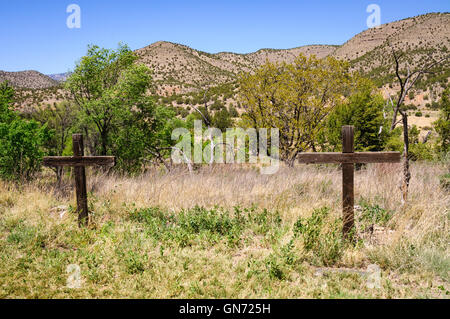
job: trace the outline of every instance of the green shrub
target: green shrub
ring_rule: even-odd
[[[223,132],[225,132],[227,128],[231,128],[233,125],[233,121],[227,110],[224,108],[223,110],[217,111],[213,117],[212,121],[214,127],[219,129]]]
[[[426,144],[420,143],[415,143],[410,145],[409,154],[409,156],[410,160],[417,161],[429,161],[433,160],[434,156],[434,151],[432,145],[430,144],[424,143]]]
[[[194,209],[180,212],[177,217],[177,225],[188,233],[194,234],[199,233],[204,231],[221,235],[229,234],[235,226],[239,228],[235,220],[232,219],[227,211],[206,210],[196,206]]]
[[[39,170],[44,152],[43,145],[51,138],[51,133],[45,125],[41,127],[38,122],[21,118],[18,113],[12,110],[14,91],[6,82],[0,84],[0,178],[11,180],[29,179]]]
[[[285,276],[281,268],[279,263],[278,263],[276,258],[272,255],[271,255],[267,258],[266,263],[266,267],[269,274],[269,277],[273,279],[283,280],[285,277]]]
[[[229,112],[230,116],[234,118],[239,117],[239,113],[238,112],[234,106],[230,106],[229,108]]]
[[[242,210],[236,206],[233,213],[223,209],[215,208],[210,210],[197,206],[191,209],[181,211],[175,214],[164,211],[157,207],[135,210],[130,213],[130,219],[143,223],[146,227],[145,231],[147,235],[152,237],[157,241],[173,241],[182,247],[204,242],[211,243],[221,242],[224,238],[230,246],[238,245],[242,237],[243,230],[245,226],[250,229],[254,235],[264,235],[269,236],[279,228],[281,223],[281,219],[278,213],[273,213],[266,210],[258,211],[255,208]]]
[[[285,246],[281,247],[281,255],[284,261],[287,265],[291,265],[294,264],[295,260],[295,256],[293,251],[294,245],[294,241],[291,239]]]
[[[438,102],[434,101],[430,104],[432,105],[429,107],[433,110],[438,110],[440,108],[440,104]]]
[[[145,260],[144,256],[137,253],[133,251],[129,251],[126,257],[125,261],[127,268],[127,272],[131,274],[141,273],[144,272],[145,268]]]
[[[342,144],[341,137],[342,125],[353,125],[355,130],[355,151],[379,151],[383,150],[388,137],[388,133],[386,129],[380,131],[380,127],[385,128],[389,125],[383,115],[384,101],[382,95],[374,93],[374,87],[373,83],[367,80],[362,80],[357,83],[355,91],[349,96],[348,101],[339,105],[329,114],[326,127],[320,135],[319,140],[325,140],[320,144],[329,145],[332,151],[336,151],[340,150]]]
[[[310,218],[299,218],[294,225],[293,231],[294,233],[294,238],[302,236],[304,249],[313,254],[313,259],[317,258],[320,263],[328,266],[336,263],[342,255],[343,251],[343,246],[341,230],[342,230],[342,222],[337,219],[331,219],[329,216],[329,208],[326,207],[314,210]]]
[[[364,199],[360,201],[361,211],[357,216],[357,220],[359,224],[360,230],[362,232],[366,231],[370,228],[373,228],[374,225],[385,226],[392,217],[391,213],[385,209],[379,206],[378,204],[372,205]]]
[[[183,109],[180,110],[179,115],[183,118],[185,118],[190,114],[188,110],[183,108]]]
[[[438,145],[439,151],[443,153],[447,153],[450,149],[450,89],[447,89],[443,91],[440,103],[441,110],[440,115],[438,119],[434,124],[435,129],[439,136],[438,141]]]
[[[216,111],[220,110],[224,108],[224,106],[221,101],[216,101],[210,106],[210,110],[212,110]]]
[[[415,112],[415,116],[418,117],[422,117],[422,115],[423,115],[421,111],[417,111],[419,112]]]

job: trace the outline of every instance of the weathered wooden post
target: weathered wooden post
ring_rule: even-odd
[[[88,213],[87,190],[86,181],[85,166],[75,166],[74,169],[76,190],[78,221],[80,226],[85,225],[83,226],[88,226]],[[84,157],[84,149],[83,134],[73,134],[72,138],[73,142],[73,151],[74,157]]]
[[[353,240],[354,228],[354,163],[396,163],[400,162],[400,152],[354,152],[354,130],[353,126],[342,126],[342,142],[343,148],[342,153],[324,152],[302,153],[297,156],[298,163],[312,163],[316,164],[323,163],[338,163],[342,164],[342,185],[343,207],[343,237],[348,240]]]
[[[352,239],[348,237],[350,237],[353,232],[354,224],[354,163],[342,163],[342,177],[343,181],[342,185],[343,207],[343,235],[345,239]],[[342,153],[354,153],[354,126],[342,126]]]
[[[44,157],[43,162],[45,166],[53,166],[57,167],[68,166],[74,166],[77,205],[78,219],[79,226],[87,226],[89,221],[88,208],[85,166],[115,166],[115,157],[111,156],[84,156],[84,146],[82,134],[73,134],[72,136],[74,156],[70,157],[54,156]]]

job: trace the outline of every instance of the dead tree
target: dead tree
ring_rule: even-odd
[[[408,194],[408,190],[411,177],[409,162],[409,147],[408,124],[408,115],[406,110],[402,109],[404,101],[410,90],[424,74],[428,74],[432,73],[432,68],[440,64],[449,58],[448,55],[439,60],[435,60],[431,56],[429,61],[414,71],[411,71],[410,66],[406,64],[406,75],[401,70],[401,61],[404,56],[404,52],[398,52],[389,44],[391,49],[395,65],[395,74],[400,87],[400,91],[397,99],[393,107],[394,109],[391,127],[391,131],[394,130],[397,124],[402,123],[403,129],[403,140],[404,144],[403,155],[403,178],[401,187],[402,193],[402,202],[406,203]],[[402,119],[397,120],[398,113]]]

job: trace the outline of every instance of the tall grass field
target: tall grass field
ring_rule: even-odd
[[[335,165],[298,165],[293,168],[283,167],[274,175],[261,175],[257,168],[225,166],[204,167],[191,174],[181,167],[169,173],[155,169],[135,178],[88,171],[90,227],[78,228],[71,172],[66,173],[62,187],[57,189],[54,174],[49,170],[32,182],[19,185],[0,181],[0,298],[449,298],[450,240],[450,192],[439,180],[449,170],[444,164],[414,163],[408,203],[402,204],[400,187],[401,164],[375,164],[364,166],[355,172],[355,199],[356,243],[346,243],[341,237],[342,192],[341,169]],[[369,269],[379,269],[374,285]]]

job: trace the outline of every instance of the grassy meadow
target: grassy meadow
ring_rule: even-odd
[[[74,208],[75,202],[71,176],[66,174],[62,189],[56,189],[54,173],[45,170],[36,181],[20,185],[0,181],[0,298],[448,298],[450,289],[449,220],[450,193],[439,185],[439,177],[448,171],[444,164],[413,163],[409,202],[402,206],[399,185],[401,174],[401,164],[372,164],[355,171],[355,181],[357,240],[355,244],[343,243],[341,236],[341,172],[337,165],[300,165],[293,168],[281,167],[276,175],[261,175],[256,168],[225,166],[204,167],[191,175],[183,169],[170,172],[155,169],[135,178],[88,172],[88,184],[91,219],[89,228],[79,229]],[[381,267],[381,279],[378,287],[370,288],[364,272],[371,263]],[[68,288],[69,265],[78,265],[80,275],[78,288]]]

